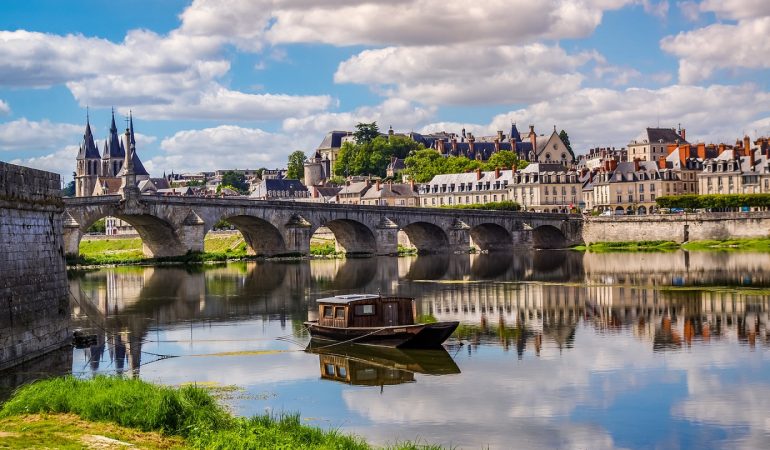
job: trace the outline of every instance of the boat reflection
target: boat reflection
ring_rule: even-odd
[[[389,347],[369,346],[354,344],[331,345],[327,342],[311,340],[305,352],[319,355],[319,362],[321,378],[352,385],[369,386],[381,386],[415,382],[414,374],[438,375],[459,374],[460,370],[445,348],[435,349],[401,349]]]

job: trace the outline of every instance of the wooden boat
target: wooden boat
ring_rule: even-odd
[[[416,307],[414,298],[402,297],[385,297],[367,294],[354,294],[318,299],[319,317],[318,321],[308,321],[304,323],[313,338],[331,341],[362,344],[388,346],[402,348],[438,348],[457,328],[459,322],[416,323]]]

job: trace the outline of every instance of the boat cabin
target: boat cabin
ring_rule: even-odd
[[[383,297],[378,295],[362,294],[353,294],[351,295],[341,295],[317,300],[319,307],[319,317],[318,324],[323,326],[343,328],[362,327],[378,327],[411,325],[415,324],[416,316],[416,306],[413,298],[403,297]]]

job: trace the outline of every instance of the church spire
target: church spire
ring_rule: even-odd
[[[130,138],[130,142],[132,145],[136,145],[133,125],[132,112],[133,111],[129,110],[129,120]]]
[[[87,122],[85,131],[82,144],[81,143],[77,159],[98,159],[101,157],[95,143],[90,125],[90,116],[87,110]]]

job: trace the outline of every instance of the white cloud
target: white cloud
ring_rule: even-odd
[[[272,0],[196,0],[180,14],[182,25],[179,30],[184,35],[201,37],[214,36],[232,43],[243,50],[252,51],[261,51],[264,41],[264,33],[272,15]]]
[[[575,70],[586,62],[599,58],[595,53],[583,53],[576,55],[569,55],[560,47],[535,44],[523,46],[482,46],[459,44],[449,46],[392,47],[364,51],[339,64],[334,78],[337,83],[355,83],[386,87],[396,85],[387,91],[389,95],[430,104],[510,104],[550,98],[579,88],[583,77]]]
[[[529,0],[492,0],[481,3],[474,0],[404,0],[388,2],[362,1],[327,2],[284,0],[277,2],[274,14],[275,22],[267,32],[267,38],[276,43],[317,42],[338,45],[438,45],[462,43],[476,43],[488,45],[503,45],[526,43],[539,39],[551,39],[576,38],[588,36],[600,24],[604,10],[618,9],[631,1],[627,0],[546,0],[534,2]]]
[[[690,0],[685,1],[677,2],[677,7],[679,8],[682,15],[685,19],[691,22],[697,22],[700,18],[700,9],[699,4],[694,1]]]
[[[149,171],[158,173],[162,171],[171,172],[210,170],[214,168],[234,168],[285,167],[288,155],[294,150],[309,148],[309,142],[303,142],[290,135],[271,133],[255,128],[246,128],[228,125],[213,128],[180,131],[160,142],[161,154],[150,159],[146,165]]]
[[[47,120],[37,121],[31,121],[23,118],[18,120],[0,124],[0,150],[9,151],[33,151],[60,149],[63,145],[80,142],[85,126],[61,123],[53,123]]]
[[[63,182],[67,182],[72,179],[72,174],[75,169],[75,159],[77,155],[79,146],[75,145],[68,145],[53,153],[36,157],[12,159],[10,163],[43,170],[61,174]]]
[[[645,127],[657,125],[675,127],[680,124],[687,129],[688,140],[709,142],[730,141],[741,135],[746,125],[767,116],[767,105],[770,100],[770,93],[758,90],[754,85],[731,86],[715,85],[704,87],[675,85],[655,90],[634,88],[619,90],[596,88],[586,88],[554,99],[533,104],[528,107],[495,116],[489,124],[466,124],[443,122],[426,125],[421,131],[458,131],[462,126],[478,135],[494,134],[496,130],[508,130],[512,121],[519,124],[520,131],[528,124],[535,124],[537,133],[550,133],[553,125],[568,132],[573,147],[580,154],[595,146],[624,146]]]
[[[7,102],[4,101],[0,99],[0,115],[5,115],[10,114],[11,110],[10,107]]]
[[[667,18],[670,6],[668,1],[664,0],[656,2],[652,0],[641,0],[642,5],[645,12],[661,19],[665,19]]]
[[[700,4],[700,10],[704,12],[714,12],[719,17],[738,20],[770,15],[770,3],[765,0],[703,0]]]
[[[665,51],[679,57],[679,78],[682,83],[695,83],[711,76],[715,70],[722,69],[738,70],[742,68],[761,69],[770,68],[770,40],[763,38],[770,33],[770,16],[740,21],[737,25],[714,24],[688,32],[682,32],[675,36],[668,36],[661,40],[661,48]]]
[[[436,109],[432,107],[426,107],[417,106],[407,100],[396,98],[389,98],[379,105],[359,107],[353,111],[336,113],[325,113],[296,118],[284,119],[283,128],[287,132],[312,134],[317,137],[331,130],[352,130],[357,123],[376,121],[383,131],[390,126],[397,130],[414,130],[435,116]]]

